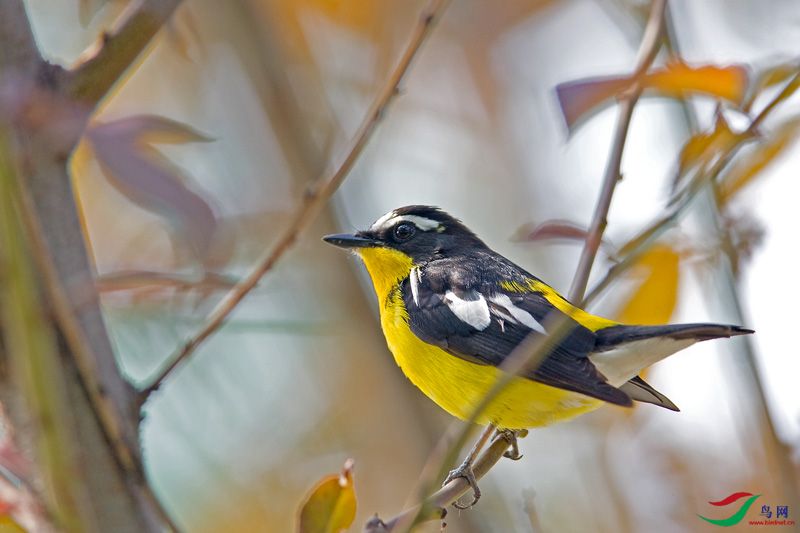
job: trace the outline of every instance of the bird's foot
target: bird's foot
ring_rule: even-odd
[[[523,457],[519,450],[518,443],[518,438],[523,438],[527,435],[528,431],[524,429],[518,430],[498,429],[493,439],[493,442],[499,438],[505,439],[509,445],[509,449],[504,453],[504,457],[517,461]]]
[[[464,478],[471,489],[473,493],[473,500],[467,505],[461,504],[458,500],[453,503],[453,506],[460,510],[465,510],[474,506],[479,500],[481,496],[481,492],[477,484],[477,480],[474,473],[470,459],[468,458],[457,468],[449,472],[443,483],[443,486],[447,484],[451,481],[458,478]]]

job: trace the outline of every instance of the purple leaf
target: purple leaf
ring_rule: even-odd
[[[112,185],[134,203],[146,210],[168,220],[174,232],[189,245],[196,258],[202,259],[207,252],[217,225],[217,220],[209,204],[185,184],[190,181],[182,171],[150,144],[155,142],[166,143],[208,142],[210,138],[183,124],[162,117],[141,115],[106,123],[96,123],[87,132],[87,137],[91,144],[98,162]]]
[[[569,130],[572,131],[580,120],[588,117],[591,113],[602,109],[601,104],[606,103],[615,95],[625,90],[631,84],[631,79],[627,77],[605,77],[603,78],[592,78],[563,83],[556,86],[556,92],[561,110]]]

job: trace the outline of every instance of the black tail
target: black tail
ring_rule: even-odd
[[[706,323],[693,323],[691,324],[682,324],[658,326],[633,326],[623,325],[613,326],[596,331],[596,339],[595,352],[601,352],[631,341],[640,340],[656,337],[669,337],[677,340],[692,339],[700,341],[755,333],[755,331],[738,326]]]

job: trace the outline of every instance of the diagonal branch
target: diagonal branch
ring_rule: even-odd
[[[405,531],[414,525],[426,521],[443,518],[447,507],[469,491],[470,487],[464,478],[456,478],[448,483],[429,497],[424,504],[420,504],[410,507],[386,522],[382,521],[376,516],[367,523],[364,528],[364,533],[387,533],[391,531]],[[478,480],[488,473],[494,465],[502,459],[508,447],[508,443],[502,438],[498,438],[479,456],[473,464],[473,472]]]
[[[616,186],[621,177],[621,163],[628,131],[634,108],[642,91],[640,80],[642,75],[646,72],[654,60],[661,46],[661,36],[663,31],[666,0],[652,0],[649,17],[639,50],[632,86],[619,98],[619,116],[611,146],[611,151],[607,165],[600,195],[592,219],[569,295],[571,301],[578,303],[582,300],[593,264],[605,230],[610,206]]]
[[[392,99],[398,94],[398,88],[415,56],[431,30],[435,21],[440,17],[446,5],[446,0],[431,0],[420,16],[409,43],[396,66],[376,97],[354,137],[342,163],[310,186],[293,216],[289,225],[251,273],[234,287],[209,315],[203,328],[187,341],[170,363],[160,372],[151,385],[142,391],[141,396],[143,401],[162,384],[165,379],[226,321],[232,311],[294,244],[300,235],[322,210],[328,200],[347,176],[374,132]]]
[[[118,27],[103,35],[96,51],[66,74],[64,91],[75,100],[94,105],[98,103],[122,77],[125,72],[137,59],[161,28],[169,19],[180,4],[182,0],[142,0],[128,16],[124,18]]]

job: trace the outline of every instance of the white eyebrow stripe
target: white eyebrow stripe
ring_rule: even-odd
[[[498,294],[491,297],[490,300],[494,304],[503,308],[518,322],[526,326],[532,330],[539,332],[543,334],[547,334],[545,328],[528,312],[514,305],[508,296],[504,294]],[[506,313],[498,312],[497,315],[503,315]]]
[[[419,289],[418,285],[421,280],[421,275],[419,271],[418,267],[414,267],[410,272],[410,283],[413,300],[416,305],[419,306]]]
[[[438,221],[416,215],[397,215],[393,212],[390,212],[380,218],[374,223],[370,229],[372,231],[378,231],[389,228],[400,222],[411,222],[421,230],[426,231],[439,228],[442,224]]]
[[[388,221],[397,216],[395,211],[390,211],[382,216],[374,222],[370,229],[375,230],[379,228],[384,226]]]
[[[455,295],[452,291],[448,290],[445,294],[444,300],[450,309],[456,316],[460,320],[480,331],[488,327],[491,321],[489,307],[485,299],[482,294],[478,293],[478,299],[474,300],[465,300]]]

